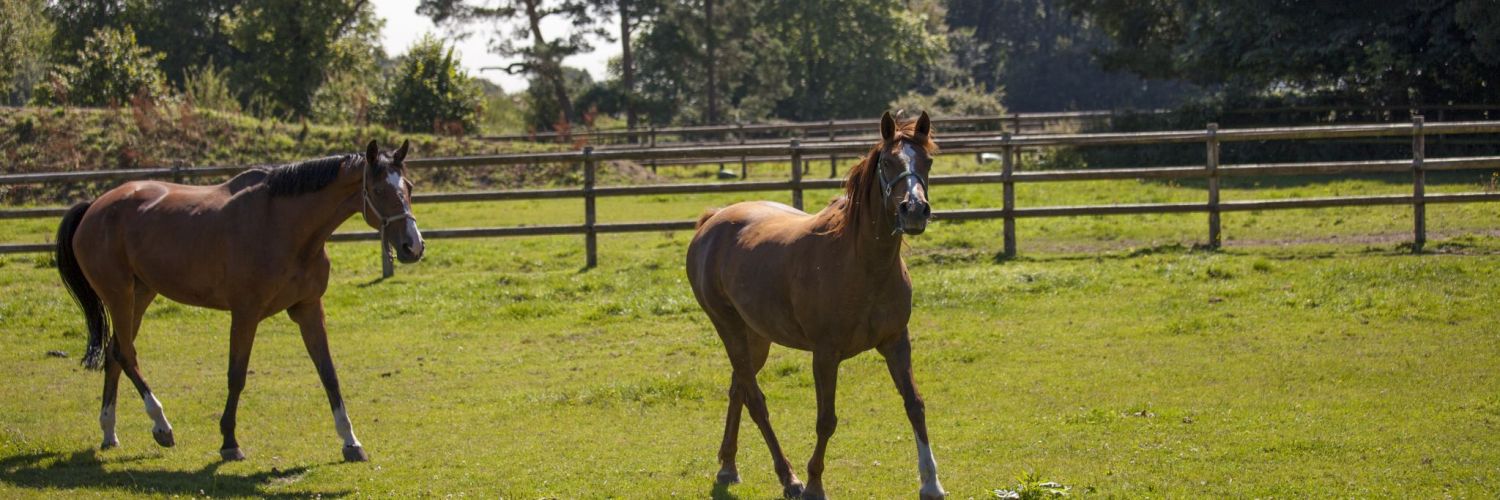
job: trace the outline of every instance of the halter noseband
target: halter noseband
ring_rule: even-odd
[[[370,197],[370,186],[368,176],[371,167],[377,159],[366,158],[366,163],[362,172],[362,187],[361,192],[363,207],[371,212],[380,223],[378,229],[381,241],[386,242],[386,229],[390,223],[400,220],[407,220],[416,221],[414,215],[412,215],[408,204],[402,202],[402,212],[395,214],[386,217],[373,202]]]
[[[925,193],[928,189],[926,180],[916,171],[915,159],[916,155],[914,150],[909,143],[903,143],[901,148],[907,159],[904,170],[892,179],[887,180],[884,171],[883,164],[876,165],[877,174],[879,179],[883,197],[883,206],[889,208],[890,195],[896,184],[909,177],[916,181],[908,184],[908,192],[915,198],[915,186],[920,185]],[[903,218],[898,215],[892,235],[905,233]],[[891,156],[885,152],[881,152],[881,158]]]

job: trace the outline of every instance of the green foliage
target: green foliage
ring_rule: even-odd
[[[44,16],[45,0],[0,0],[0,103],[15,105],[23,104],[28,101],[33,86],[43,77],[49,56],[48,49],[53,29],[52,23]]]
[[[1452,103],[1488,103],[1500,100],[1500,83],[1495,77],[1500,66],[1500,28],[1491,20],[1500,19],[1500,5],[1491,0],[1459,0],[1441,3],[1418,0],[1384,0],[1376,2],[1287,2],[1279,0],[1231,0],[1136,2],[1109,0],[1068,0],[1073,9],[1090,14],[1115,43],[1104,52],[1105,63],[1151,77],[1181,78],[1239,95],[1330,95],[1359,106]]]
[[[475,78],[475,80],[483,90],[484,100],[478,118],[478,126],[483,133],[492,134],[520,133],[526,131],[526,113],[525,106],[520,95],[507,95],[502,88],[492,83],[488,80]]]
[[[580,111],[573,106],[568,87],[569,76],[561,63],[565,58],[591,49],[589,35],[609,40],[609,32],[597,23],[598,3],[604,0],[505,0],[500,2],[456,0],[421,0],[417,12],[431,17],[435,23],[449,25],[515,23],[515,29],[510,32],[495,30],[490,42],[495,52],[505,57],[520,58],[519,62],[513,63],[502,69],[513,75],[528,75],[543,84],[534,86],[538,92],[550,92],[553,109],[533,112],[533,124],[550,131],[555,125],[565,126],[579,116]],[[542,31],[549,18],[565,22],[570,28],[561,36]]]
[[[1019,474],[1016,479],[1017,484],[1008,489],[999,489],[994,491],[995,498],[1002,500],[1040,500],[1065,497],[1069,495],[1071,488],[1056,482],[1044,480],[1040,475],[1032,471],[1027,471]]]
[[[526,125],[528,129],[541,131],[558,130],[565,126],[570,126],[582,116],[566,116],[554,93],[544,77],[537,75],[531,78],[525,94],[526,102]],[[581,97],[595,87],[592,77],[587,71],[570,67],[563,67],[567,92],[570,97]]]
[[[461,132],[474,129],[483,98],[481,87],[463,71],[453,49],[429,33],[418,41],[398,60],[397,67],[387,86],[381,112],[382,120],[402,130],[430,132]]]
[[[237,7],[229,41],[234,50],[243,55],[230,67],[242,94],[263,97],[269,101],[268,112],[299,117],[311,116],[315,95],[327,75],[347,71],[368,77],[369,73],[339,65],[374,65],[380,24],[368,2],[356,0],[251,0]]]
[[[139,96],[149,100],[164,96],[166,92],[165,78],[157,65],[163,56],[137,44],[134,31],[127,27],[122,30],[102,28],[86,39],[84,46],[73,58],[74,64],[56,64],[44,82],[39,83],[34,96],[35,101],[46,104],[67,104],[81,106],[119,106]]]
[[[235,113],[241,110],[239,102],[234,96],[229,84],[228,70],[218,68],[210,62],[206,65],[188,69],[183,76],[182,93],[189,103],[199,108]]]
[[[1173,105],[1194,91],[1180,81],[1141,78],[1129,72],[1103,67],[1095,53],[1110,47],[1108,37],[1096,25],[1086,11],[1065,9],[1066,0],[948,0],[947,21],[954,31],[949,39],[968,42],[949,51],[959,67],[967,69],[974,80],[989,89],[1004,89],[1008,106],[1018,112],[1055,111],[1070,109],[1155,108]]]
[[[727,120],[754,121],[772,117],[801,120],[871,116],[913,86],[922,68],[934,61],[945,47],[944,32],[928,30],[927,19],[895,0],[863,0],[840,2],[820,2],[732,0],[717,2],[714,23],[707,23],[700,8],[686,4],[664,6],[635,42],[642,107],[657,123],[674,119],[690,123],[706,120],[706,68],[711,63],[717,66],[722,115]],[[715,61],[708,61],[703,46],[711,28],[718,42]]]
[[[913,91],[892,102],[889,107],[893,109],[904,109],[912,116],[924,110],[935,116],[982,116],[1003,114],[1005,109],[1001,102],[998,93],[986,92],[981,86],[969,84],[961,86],[940,88],[931,94],[923,94]]]

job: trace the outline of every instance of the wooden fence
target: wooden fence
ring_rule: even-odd
[[[879,119],[859,119],[804,122],[711,125],[666,127],[647,126],[634,129],[585,129],[568,132],[542,132],[480,136],[480,140],[499,141],[542,141],[549,142],[583,140],[594,144],[623,143],[639,144],[652,147],[660,143],[675,144],[687,142],[689,138],[707,138],[715,142],[734,142],[743,143],[772,138],[784,141],[790,138],[804,139],[825,138],[831,140],[849,132],[863,133],[878,129]],[[944,131],[1008,131],[1019,134],[1029,130],[1039,130],[1056,123],[1080,124],[1106,121],[1115,115],[1115,111],[1071,111],[1067,112],[1023,113],[983,116],[943,117],[931,119],[935,126]],[[675,142],[668,142],[667,138],[677,138]]]
[[[990,136],[943,139],[938,142],[944,154],[1001,153],[1000,172],[932,176],[931,185],[1000,184],[1001,207],[939,211],[933,217],[942,220],[1003,219],[1004,255],[1016,255],[1015,221],[1022,218],[1157,213],[1207,213],[1208,247],[1218,248],[1222,241],[1220,219],[1222,212],[1376,205],[1411,205],[1414,213],[1413,250],[1420,253],[1426,240],[1425,209],[1426,204],[1500,201],[1500,192],[1425,194],[1425,172],[1500,168],[1500,156],[1425,159],[1426,136],[1500,133],[1500,121],[1426,123],[1418,116],[1410,123],[1268,128],[1219,129],[1211,123],[1205,130],[1117,133],[1013,135],[1006,132]],[[558,235],[583,235],[587,267],[597,266],[597,234],[693,229],[694,220],[612,223],[597,223],[596,202],[599,197],[768,191],[790,191],[793,206],[802,208],[804,190],[839,188],[842,179],[804,179],[802,166],[807,159],[835,154],[856,155],[868,150],[870,143],[841,141],[804,143],[795,139],[786,144],[640,148],[436,158],[407,160],[410,169],[576,162],[584,171],[581,187],[415,194],[414,203],[583,198],[585,216],[581,224],[478,228],[440,228],[423,231],[430,239]],[[596,186],[596,171],[600,161],[625,160],[641,161],[733,156],[790,158],[789,180],[618,186]],[[1017,207],[1015,183],[1130,179],[1206,179],[1204,202]],[[1227,177],[1411,172],[1412,194],[1235,201],[1220,201],[1220,180]],[[1219,144],[1233,142],[1356,138],[1409,136],[1412,146],[1412,158],[1370,161],[1220,165]],[[1168,144],[1204,143],[1204,165],[1185,166],[1031,171],[1015,171],[1019,149],[1039,147]],[[9,184],[154,178],[182,178],[199,175],[224,175],[239,171],[239,167],[213,167],[18,174],[0,176],[0,185]],[[0,218],[61,216],[63,207],[0,211]],[[0,244],[0,253],[51,251],[52,244]],[[376,240],[377,232],[335,233],[333,241]],[[386,248],[383,269],[391,273],[390,254]]]

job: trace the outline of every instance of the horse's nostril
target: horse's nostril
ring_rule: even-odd
[[[904,201],[898,205],[899,211],[903,214],[907,214],[910,210],[910,202]]]
[[[921,215],[924,217],[929,217],[931,214],[931,207],[927,204],[922,204],[922,211]]]

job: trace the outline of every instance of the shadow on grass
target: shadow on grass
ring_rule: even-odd
[[[221,474],[217,471],[223,462],[213,462],[196,471],[148,470],[106,470],[105,464],[116,465],[143,460],[145,456],[122,457],[101,462],[96,450],[88,449],[71,453],[31,453],[0,459],[0,482],[11,486],[47,491],[62,489],[85,489],[99,491],[123,491],[170,496],[184,495],[235,496],[270,498],[342,497],[349,495],[350,491],[298,492],[276,492],[266,489],[279,483],[293,481],[309,470],[304,466],[281,471],[262,472],[246,475]]]

